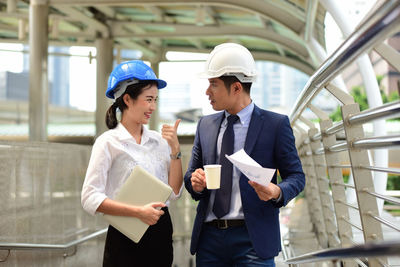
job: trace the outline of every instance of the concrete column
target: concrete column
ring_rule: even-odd
[[[29,130],[29,140],[34,141],[47,141],[48,102],[48,31],[48,4],[46,0],[33,0],[30,2],[29,15],[29,43],[30,47],[29,52]]]
[[[158,131],[159,123],[160,125],[159,110],[159,99],[160,99],[159,97],[157,102],[157,106],[156,110],[153,113],[149,122],[149,129]],[[155,73],[156,75],[158,79],[159,77],[159,62],[152,62],[151,65],[151,67]]]
[[[107,109],[112,105],[112,101],[105,96],[105,92],[107,88],[108,79],[111,72],[113,68],[113,40],[108,38],[98,38],[95,43],[97,51],[96,60],[97,64],[96,77],[96,111],[95,115],[96,131],[96,137],[100,135],[108,129],[105,123],[105,116]]]
[[[15,0],[7,0],[7,11],[8,13],[12,13],[16,12],[17,6],[17,1]]]

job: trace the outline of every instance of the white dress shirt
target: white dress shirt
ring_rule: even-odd
[[[235,133],[234,148],[233,153],[238,151],[244,147],[248,129],[251,120],[251,116],[254,109],[254,103],[252,102],[239,112],[237,114],[239,117],[239,121],[233,125],[234,135]],[[232,182],[232,187],[230,207],[229,213],[219,219],[244,219],[244,217],[240,193],[239,181],[241,173],[236,167],[233,167]],[[225,117],[221,125],[217,141],[217,162],[219,162],[221,148],[223,135],[227,127],[227,118],[230,114],[225,111]],[[212,211],[214,203],[215,195],[215,190],[211,190],[210,200],[208,205],[205,222],[209,222],[217,218]]]
[[[108,130],[97,138],[93,146],[91,156],[81,194],[81,200],[83,208],[89,213],[94,215],[102,202],[107,198],[113,199],[115,195],[128,177],[135,166],[139,165],[168,185],[168,180],[170,165],[170,148],[166,140],[162,138],[160,134],[154,131],[149,130],[143,126],[143,131],[140,145],[132,136],[120,122],[115,129]],[[183,184],[177,196],[173,191],[169,199],[170,200],[179,198],[182,192]]]

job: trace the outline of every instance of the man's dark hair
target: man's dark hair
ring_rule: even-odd
[[[235,76],[220,76],[222,77],[218,77],[224,82],[225,87],[228,89],[228,92],[230,87],[233,83],[237,82],[241,83],[243,88],[246,93],[250,95],[250,90],[252,83],[244,83],[240,82],[240,80]]]

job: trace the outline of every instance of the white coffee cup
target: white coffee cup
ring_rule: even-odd
[[[221,165],[217,164],[214,164],[210,165],[205,165],[204,168],[205,175],[206,179],[207,189],[219,189],[220,187],[220,179],[221,169]]]

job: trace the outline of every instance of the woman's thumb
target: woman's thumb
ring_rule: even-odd
[[[176,120],[174,127],[175,131],[177,131],[177,129],[181,121],[181,119],[177,119],[179,120]]]

